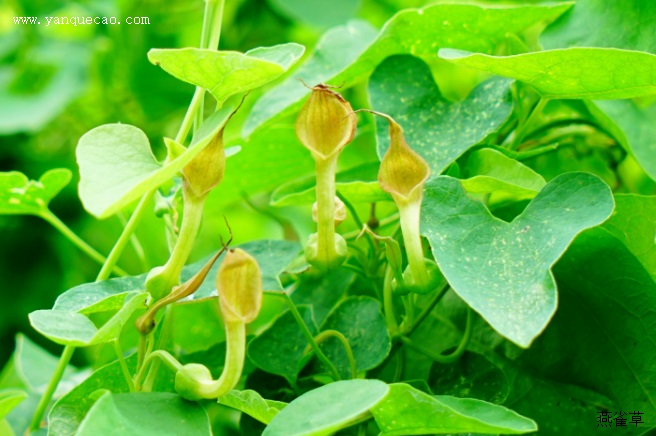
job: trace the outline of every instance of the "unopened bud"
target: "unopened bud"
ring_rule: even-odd
[[[201,152],[188,164],[182,170],[185,186],[195,197],[200,198],[204,197],[221,182],[224,176],[226,159],[223,140],[223,128],[217,134]]]
[[[315,159],[325,160],[335,156],[352,140],[356,132],[357,120],[349,103],[339,94],[333,91],[326,84],[320,84],[312,88],[312,93],[298,115],[295,126],[297,135],[302,144],[312,153]]]
[[[309,237],[304,250],[305,257],[308,262],[322,271],[327,271],[338,267],[343,264],[348,254],[348,248],[345,239],[339,234],[333,233],[334,240],[331,248],[331,256],[321,252],[321,246],[318,233],[312,233]],[[328,244],[324,245],[328,248]]]
[[[400,199],[405,202],[416,201],[421,201],[423,187],[430,174],[430,168],[423,158],[409,147],[404,138],[401,126],[386,114],[376,113],[388,120],[390,127],[390,145],[382,160],[378,175],[378,180],[382,189],[392,195],[397,203]]]
[[[186,400],[195,401],[207,398],[212,398],[215,383],[208,368],[203,365],[194,363],[185,365],[177,371],[175,378],[175,388],[179,395]]]
[[[238,249],[228,251],[220,267],[217,275],[216,284],[221,309],[225,322],[236,322],[249,323],[257,317],[260,311],[263,293],[262,274],[259,266],[256,260],[242,249]]]
[[[334,222],[336,228],[338,226],[347,219],[347,211],[345,205],[339,198],[340,197],[335,197],[335,201]],[[319,217],[318,204],[319,203],[315,202],[312,208],[312,216],[314,222],[318,222]]]

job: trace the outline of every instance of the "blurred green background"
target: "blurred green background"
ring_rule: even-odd
[[[64,167],[73,170],[74,179],[51,204],[51,209],[79,235],[103,254],[107,254],[121,231],[121,216],[99,222],[84,211],[77,196],[78,171],[75,160],[75,147],[81,135],[97,125],[119,122],[136,125],[148,134],[156,153],[162,152],[162,136],[174,137],[193,92],[193,87],[176,80],[148,62],[146,54],[151,48],[198,46],[204,5],[203,0],[105,0],[83,1],[33,0],[3,0],[0,4],[0,171],[21,171],[31,179],[38,179],[47,169]],[[55,351],[55,346],[30,329],[27,316],[31,311],[51,307],[57,295],[78,284],[95,280],[99,266],[40,218],[29,216],[0,216],[0,368],[14,349],[14,337],[19,330],[45,347]],[[306,46],[308,56],[320,35],[329,27],[359,18],[379,27],[398,10],[434,2],[414,0],[227,0],[220,49],[245,51],[255,47],[294,41]],[[233,227],[236,243],[254,239],[283,237],[284,227],[265,213],[257,213],[244,201],[222,202],[220,191],[209,204],[203,229],[212,231],[213,238],[201,237],[191,260],[197,259],[219,244],[215,235],[224,213]],[[149,17],[149,25],[44,25],[15,24],[13,18],[19,16],[118,17]],[[167,255],[163,221],[151,214],[137,231],[143,246],[147,267],[163,264]],[[374,147],[366,138],[352,146],[342,161],[346,167],[375,159]],[[293,221],[297,229],[307,233],[310,228],[309,213],[300,214],[284,209],[275,211],[281,218]],[[132,273],[142,272],[142,264],[134,249],[128,249],[119,264]],[[349,97],[364,104],[362,88],[355,87]],[[253,203],[268,204],[264,197],[248,199]],[[246,104],[253,104],[258,95],[251,95]],[[239,136],[237,128],[229,136]]]

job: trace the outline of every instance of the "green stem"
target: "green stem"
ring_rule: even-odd
[[[135,378],[135,385],[136,390],[141,390],[142,384],[141,382],[148,369],[156,358],[164,363],[175,372],[176,372],[182,368],[182,366],[172,355],[167,352],[163,350],[158,350],[149,354],[146,358],[143,365],[139,370]]]
[[[385,315],[389,332],[391,337],[395,336],[399,333],[399,329],[394,308],[392,288],[392,284],[393,272],[389,264],[386,268],[383,289],[383,302]]]
[[[436,294],[408,329],[405,333],[406,336],[411,336],[428,316],[446,293],[450,287],[448,283],[445,283]]]
[[[459,359],[461,355],[465,352],[471,338],[472,332],[473,317],[471,309],[468,309],[466,325],[464,335],[456,350],[449,354],[439,354],[416,343],[410,338],[406,336],[400,336],[401,341],[410,347],[437,362],[445,364],[454,362]]]
[[[545,107],[550,100],[546,98],[541,98],[534,107],[531,112],[529,116],[525,121],[516,131],[516,133],[511,145],[510,148],[514,150],[521,144],[521,142],[534,126],[537,120],[542,113]]]
[[[281,297],[287,305],[305,337],[315,354],[326,366],[332,374],[335,381],[341,380],[339,373],[334,365],[327,357],[319,347],[310,331],[295,305],[287,293],[283,292],[267,292],[267,293]]]
[[[113,341],[114,348],[125,379],[128,385],[130,392],[135,392],[135,387],[131,376],[123,355],[123,351],[120,345],[118,339]]]
[[[408,261],[415,285],[424,288],[428,286],[430,281],[424,259],[423,250],[420,233],[420,221],[421,199],[417,201],[403,202],[396,202],[399,208],[400,218],[400,223]]]
[[[205,199],[207,197],[199,198],[194,196],[183,189],[184,197],[184,208],[182,225],[180,233],[173,251],[166,264],[147,278],[146,289],[156,302],[170,292],[172,288],[179,283],[180,274],[191,252],[197,236],[202,218]]]
[[[329,338],[333,337],[339,340],[342,344],[346,352],[349,361],[351,373],[351,378],[354,379],[357,377],[357,367],[355,358],[350,345],[348,341],[344,335],[340,332],[335,330],[330,329],[322,332],[317,335],[314,339],[317,345],[319,345]],[[309,352],[311,347],[309,344],[305,352]]]
[[[131,236],[141,220],[146,209],[156,190],[153,190],[143,196],[129,220],[122,233],[112,249],[110,253],[97,276],[96,281],[106,280],[110,275],[126,246],[130,240]]]
[[[64,223],[55,215],[49,210],[47,209],[41,213],[40,216],[54,227],[73,244],[90,257],[102,265],[107,259],[77,235]],[[113,271],[118,274],[124,276],[130,275],[126,271],[114,265]]]
[[[335,198],[336,194],[335,183],[335,174],[337,162],[337,156],[326,159],[316,159],[316,192],[318,216],[317,218],[318,248],[318,258],[324,265],[330,265],[334,263],[334,259],[339,257],[336,250],[335,235]]]
[[[39,430],[42,419],[60,381],[75,350],[75,347],[67,346],[64,349],[59,361],[57,368],[52,376],[46,389],[38,404],[37,408],[30,425],[30,431],[34,431]]]
[[[145,252],[141,243],[135,233],[132,233],[130,239],[130,243],[141,264],[142,271],[147,271],[150,269],[148,263],[146,259]],[[127,226],[128,221],[124,213],[120,213],[117,215],[123,227]]]
[[[396,222],[399,218],[399,214],[396,213],[379,221],[378,229],[388,226],[388,225]],[[361,233],[363,231],[362,230],[356,230],[343,234],[344,239],[348,241],[356,239]]]
[[[357,213],[354,207],[342,194],[337,191],[336,196],[343,202],[345,206],[351,214],[352,217],[355,223],[357,228],[362,229],[364,225]],[[376,253],[376,249],[373,242],[370,236],[366,238],[370,248],[371,253]]]

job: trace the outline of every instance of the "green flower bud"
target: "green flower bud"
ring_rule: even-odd
[[[193,363],[185,365],[176,373],[175,380],[175,388],[179,395],[185,399],[192,401],[196,401],[212,397],[215,382],[212,377],[210,370],[203,365]]]
[[[322,246],[320,237],[318,233],[312,233],[309,237],[304,250],[305,257],[308,262],[309,263],[322,271],[327,271],[339,267],[346,259],[348,253],[348,249],[346,241],[342,236],[336,233],[333,233],[333,243],[332,245],[333,251],[331,255],[327,255],[324,251],[321,250]]]
[[[216,284],[221,309],[225,322],[237,322],[248,323],[256,319],[260,311],[262,301],[263,289],[261,270],[256,260],[242,249],[229,250],[220,267],[217,275]]]
[[[357,122],[350,104],[339,94],[331,90],[328,85],[320,84],[312,88],[312,93],[298,115],[295,126],[297,135],[302,144],[312,153],[315,159],[325,160],[337,155],[353,138],[356,132]]]
[[[188,164],[182,169],[184,188],[198,198],[203,198],[222,181],[224,176],[226,159],[223,138],[223,128],[217,134],[201,152]]]
[[[339,198],[340,197],[335,197],[334,216],[334,224],[336,228],[338,226],[347,219],[347,211],[345,205]],[[314,201],[312,209],[312,216],[314,222],[318,222],[319,218],[318,203]]]

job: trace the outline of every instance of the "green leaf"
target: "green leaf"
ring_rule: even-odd
[[[656,216],[656,197],[617,194],[615,198],[616,207],[615,212],[607,222],[602,226],[620,240],[642,264],[656,283],[656,246],[654,238],[656,234],[656,221],[652,218]]]
[[[546,98],[575,99],[623,99],[649,95],[656,93],[656,78],[650,73],[656,66],[656,56],[648,53],[616,49],[596,48],[571,48],[544,51],[510,56],[491,56],[486,54],[472,53],[449,49],[439,49],[439,57],[457,65],[462,65],[497,75],[513,78],[533,86]]]
[[[59,359],[41,348],[20,333],[16,338],[16,348],[11,358],[0,374],[0,389],[18,389],[27,393],[27,398],[14,407],[5,417],[6,421],[16,434],[24,434],[28,427],[37,407],[39,401],[57,367]],[[64,394],[79,382],[79,377],[84,376],[84,372],[78,372],[74,367],[69,365],[66,369],[62,379],[53,397],[58,398]]]
[[[158,392],[117,394],[107,393],[97,400],[81,424],[76,435],[81,436],[102,435],[139,435],[143,436],[168,434],[191,435],[211,435],[210,421],[203,407],[194,402],[188,402],[175,394]]]
[[[361,4],[361,0],[315,0],[311,1],[301,0],[269,0],[270,5],[276,10],[295,21],[302,21],[314,26],[321,27],[327,27],[342,24],[354,16]]]
[[[295,43],[289,43],[270,47],[261,47],[245,53],[192,48],[172,49],[154,49],[149,51],[148,58],[152,63],[161,67],[167,72],[178,79],[206,89],[215,97],[220,107],[230,96],[257,88],[277,78],[290,68],[303,55],[304,47]]]
[[[163,163],[158,162],[153,155],[148,139],[143,131],[134,126],[122,124],[107,124],[93,129],[81,137],[76,150],[77,161],[80,168],[79,194],[85,209],[98,218],[106,218],[118,212],[135,200],[158,187],[173,177],[197,155],[225,126],[234,111],[235,107],[225,107],[208,118],[195,134],[186,152],[173,160]]]
[[[585,173],[567,173],[550,181],[520,215],[509,223],[493,217],[484,205],[467,197],[463,188],[457,180],[447,177],[438,177],[427,182],[422,214],[422,229],[429,241],[440,269],[453,289],[499,333],[522,347],[527,347],[544,329],[555,312],[557,304],[556,286],[550,268],[562,255],[576,235],[587,228],[600,224],[612,213],[614,205],[610,189],[598,177]]]
[[[511,81],[504,79],[493,79],[480,85],[462,102],[453,103],[442,96],[428,66],[421,60],[411,56],[403,55],[388,58],[377,68],[371,77],[368,89],[372,108],[391,116],[403,127],[405,139],[413,150],[420,154],[429,165],[433,174],[437,175],[468,149],[480,142],[503,125],[513,111],[509,96]],[[376,119],[378,154],[383,157],[389,146],[389,126],[387,121]]]
[[[337,191],[352,203],[367,203],[392,200],[389,194],[382,190],[378,184],[377,179],[378,168],[380,164],[376,163],[365,164],[337,173],[335,177]],[[271,196],[271,206],[285,206],[313,204],[316,199],[316,176],[307,176],[284,184],[276,189]]]
[[[73,311],[54,310],[38,310],[29,314],[30,322],[33,328],[54,342],[63,345],[68,345],[78,347],[83,347],[107,342],[118,338],[123,328],[137,310],[144,309],[148,294],[144,292],[132,292],[124,294],[123,306],[108,320],[99,328],[88,317],[81,313]]]
[[[656,39],[651,33],[643,31],[643,26],[637,24],[651,22],[656,19],[656,4],[652,2],[639,0],[625,0],[620,3],[602,0],[577,0],[573,8],[545,30],[542,34],[540,40],[544,47],[549,49],[575,46],[582,47],[608,47],[644,51],[656,53]]]
[[[291,312],[288,310],[274,320],[271,326],[248,344],[247,353],[250,360],[259,368],[267,372],[285,377],[291,384],[295,384],[298,373],[301,369],[301,359],[305,349],[309,344]],[[319,332],[313,317],[312,308],[301,304],[298,309],[303,319],[313,336]]]
[[[656,143],[652,140],[656,132],[656,128],[653,121],[656,116],[656,105],[652,105],[646,108],[639,107],[635,102],[627,100],[625,101],[605,101],[587,102],[588,108],[597,118],[605,129],[613,135],[626,151],[633,155],[640,165],[651,178],[656,180]]]
[[[343,334],[348,341],[354,355],[358,372],[376,368],[389,354],[391,347],[391,342],[381,305],[378,301],[370,297],[362,296],[360,297],[350,297],[342,301],[328,316],[321,327],[321,330],[335,330]],[[322,349],[331,362],[335,363],[341,374],[350,375],[350,367],[348,358],[341,342],[334,338],[330,338],[321,344]]]
[[[262,272],[263,286],[264,291],[284,291],[279,277],[299,254],[302,248],[298,242],[281,240],[260,240],[242,244],[237,247],[242,249],[254,257],[258,263]],[[226,254],[221,254],[206,277],[203,283],[195,293],[193,298],[198,299],[214,295],[216,288],[215,284],[217,272]],[[194,276],[207,262],[215,254],[211,254],[204,259],[184,267],[181,276],[182,283]]]
[[[9,389],[5,390],[0,390],[0,420],[4,419],[5,416],[20,403],[27,398],[28,394],[24,391],[15,389]]]
[[[138,276],[131,276],[115,278],[98,282],[85,283],[74,287],[66,291],[57,298],[52,310],[76,312],[87,314],[116,310],[120,309],[123,305],[126,296],[131,293],[137,293],[142,292],[145,288],[145,281],[147,274],[143,274]]]
[[[326,317],[333,309],[353,282],[355,278],[355,273],[342,268],[331,271],[324,275],[319,276],[301,275],[299,281],[291,294],[291,298],[295,304],[312,306],[314,320],[319,326],[323,323]]]
[[[74,434],[87,413],[94,403],[96,398],[91,395],[101,389],[116,393],[126,393],[130,391],[119,362],[115,361],[97,370],[84,381],[58,400],[53,406],[48,416],[48,427],[50,436],[66,436]],[[134,373],[136,369],[136,358],[125,359],[129,370]]]
[[[468,193],[501,193],[511,195],[519,199],[532,198],[543,188],[546,182],[542,176],[518,161],[510,158],[498,151],[486,148],[472,152],[468,157],[465,167],[470,177],[460,182]]]
[[[537,426],[535,422],[504,407],[492,404],[479,400],[446,396],[432,396],[405,384],[392,384],[388,396],[371,410],[382,434],[386,436],[405,435],[468,433],[473,432],[485,434],[522,434],[537,431]]]
[[[329,384],[308,392],[293,401],[279,413],[274,418],[264,432],[262,436],[283,436],[308,435],[319,436],[332,434],[338,430],[347,426],[381,401],[387,394],[390,389],[385,383],[377,380],[347,380]]]
[[[49,203],[70,181],[72,176],[70,170],[63,168],[46,171],[38,181],[31,181],[24,174],[15,171],[0,173],[0,214],[23,214],[40,215],[46,211]]]
[[[509,6],[504,7],[463,4],[438,4],[419,9],[410,9],[399,12],[389,20],[378,34],[368,24],[357,22],[331,29],[321,38],[317,45],[318,49],[308,61],[296,71],[294,75],[266,94],[256,103],[244,127],[244,136],[248,136],[260,125],[277,116],[284,116],[299,106],[309,90],[299,85],[298,78],[309,84],[328,83],[339,85],[344,82],[349,86],[368,76],[373,69],[387,57],[397,54],[410,54],[432,60],[439,47],[452,47],[476,52],[493,53],[498,45],[509,34],[518,34],[538,23],[553,20],[569,8],[571,3],[560,4]]]
[[[219,403],[241,411],[267,425],[287,404],[283,402],[263,399],[256,391],[250,390],[245,390],[241,391],[233,390],[227,394],[217,399]]]
[[[656,332],[652,327],[656,321],[656,284],[641,264],[619,240],[603,229],[594,229],[581,235],[553,270],[558,282],[560,303],[558,312],[544,334],[521,358],[521,362],[535,373],[559,379],[574,380],[580,385],[591,387],[614,402],[619,410],[638,410],[644,413],[645,426],[639,430],[641,435],[648,428],[656,428],[656,382],[652,365],[656,358]]]

